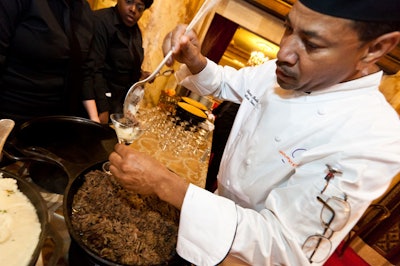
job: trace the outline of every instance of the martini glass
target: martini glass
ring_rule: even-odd
[[[135,117],[130,116],[129,119],[125,117],[123,113],[114,113],[110,115],[110,118],[114,126],[115,131],[118,139],[118,142],[122,144],[129,145],[131,144],[144,133],[144,130],[142,126],[135,118]]]
[[[130,115],[129,118],[125,117],[123,113],[114,113],[110,115],[110,118],[114,127],[119,143],[127,145],[131,144],[144,133],[144,129],[141,124],[134,116]],[[102,166],[104,172],[111,175],[111,173],[109,169],[110,165],[110,161],[106,161]]]

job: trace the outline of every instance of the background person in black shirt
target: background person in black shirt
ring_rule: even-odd
[[[94,42],[91,51],[90,58],[95,61],[95,67],[94,80],[86,80],[85,85],[85,99],[95,99],[97,109],[89,112],[99,114],[99,119],[101,123],[107,123],[109,114],[110,113],[122,112],[125,96],[130,86],[140,79],[148,75],[148,72],[142,72],[141,67],[144,57],[144,50],[142,46],[142,35],[137,23],[144,11],[152,5],[153,0],[118,0],[116,6],[95,11],[95,27]]]
[[[205,188],[213,193],[217,188],[217,176],[224,149],[227,141],[240,104],[228,101],[223,101],[218,107],[213,110],[213,114],[214,114],[216,118],[214,123],[215,127],[213,135],[210,160],[208,168]]]
[[[52,115],[64,115],[87,116],[82,104],[82,97],[81,92],[83,77],[90,67],[83,68],[91,43],[93,32],[93,14],[86,0],[71,0],[67,1],[57,0],[42,1],[38,0],[0,0],[0,118],[10,118],[19,123],[36,117]]]

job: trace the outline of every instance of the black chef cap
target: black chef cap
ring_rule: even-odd
[[[307,7],[317,12],[331,16],[360,21],[382,22],[387,21],[400,21],[400,0],[300,0],[301,3]]]
[[[153,0],[143,0],[146,10],[147,9],[153,4]]]

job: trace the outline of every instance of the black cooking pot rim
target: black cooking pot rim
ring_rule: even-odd
[[[41,187],[52,193],[63,194],[68,183],[83,170],[95,163],[105,161],[113,150],[118,140],[114,130],[110,126],[101,124],[85,118],[72,116],[47,116],[36,118],[25,122],[13,130],[7,142],[26,157],[25,159],[41,159],[41,161],[33,160],[31,166],[32,174],[31,179]],[[49,172],[46,175],[46,168]],[[47,178],[51,180],[43,180]]]
[[[95,253],[88,248],[83,242],[80,238],[78,233],[74,230],[71,221],[70,216],[72,212],[72,203],[75,193],[79,188],[83,184],[85,175],[89,172],[95,170],[102,170],[102,166],[106,161],[99,163],[95,164],[88,168],[83,171],[69,183],[65,191],[63,202],[63,209],[65,222],[69,233],[71,237],[76,244],[95,260],[102,265],[113,266],[127,266],[129,265],[119,264],[111,261],[100,257],[97,253]],[[163,266],[168,265],[183,266],[187,266],[191,265],[176,254],[171,260],[162,264],[156,265],[152,266]]]

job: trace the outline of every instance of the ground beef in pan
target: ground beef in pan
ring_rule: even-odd
[[[127,192],[105,173],[96,169],[85,175],[85,181],[74,196],[72,207],[71,224],[87,247],[99,256],[110,261],[127,265],[156,265],[168,261],[176,254],[175,249],[176,244],[179,218],[179,213],[177,209],[154,196],[143,196]]]

